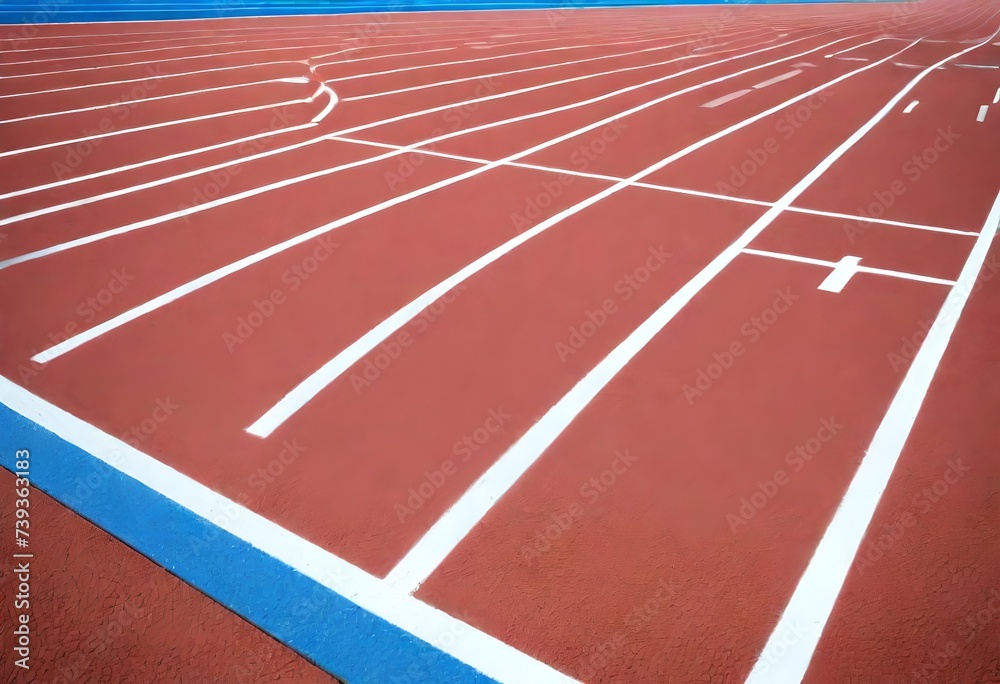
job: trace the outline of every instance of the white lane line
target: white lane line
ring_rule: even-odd
[[[967,236],[977,236],[979,232],[959,230],[930,225],[905,222],[793,206],[789,206],[784,211],[847,220],[863,225],[875,224],[949,234]],[[772,207],[775,203],[709,192],[636,181],[632,186],[754,206]],[[515,161],[503,163],[504,166],[532,169],[557,174],[564,174],[613,182],[628,181],[622,177]],[[419,153],[428,155],[476,164],[490,164],[490,160],[434,150],[421,149]],[[330,136],[330,140],[376,147],[385,149],[408,150],[406,146],[347,137]]]
[[[964,306],[974,286],[1000,222],[1000,194],[996,200],[961,273],[919,349],[869,446],[849,487],[761,654],[746,680],[747,684],[785,684],[802,680],[883,492],[887,485]],[[991,37],[938,63],[943,64],[995,39],[996,32]],[[921,79],[932,71],[933,66],[922,72],[915,80]],[[786,636],[794,633],[796,637],[789,646]]]
[[[802,73],[802,70],[797,69],[759,83],[753,86],[753,89],[762,89],[774,84],[787,80]]]
[[[269,110],[291,105],[311,103],[323,90],[322,84],[310,97],[276,103],[264,104],[251,107],[214,113],[187,118],[123,129],[112,130],[78,138],[0,152],[0,158],[84,142],[173,126],[198,121],[210,120],[254,111]]]
[[[125,475],[132,478],[213,524],[383,619],[499,682],[538,682],[542,684],[571,684],[576,681],[497,639],[415,598],[392,590],[384,581],[216,492],[126,443],[108,434],[0,376],[0,400],[10,408]]]
[[[120,100],[108,103],[92,106],[24,116],[16,118],[0,120],[0,124],[6,124],[51,117],[85,112],[111,108],[128,107],[141,103],[159,101],[163,100],[248,87],[277,83],[296,84],[300,85],[309,83],[309,78],[303,77],[295,77],[281,78],[227,85],[143,98]]]
[[[359,219],[447,186],[574,137],[612,123],[619,119],[670,99],[731,78],[811,53],[850,38],[844,38],[806,51],[719,77],[660,97],[553,139],[504,159],[410,192],[304,233],[197,278],[76,335],[36,355],[33,360],[51,360],[68,352],[85,343],[202,288],[244,268]],[[21,262],[49,254],[56,247],[0,262],[1,269]],[[467,131],[458,131],[414,144],[409,149],[495,125],[487,124]],[[841,76],[822,86],[826,87],[875,66],[870,65]],[[671,78],[712,66],[712,62],[664,78]],[[720,60],[724,62],[755,54],[747,53]],[[512,119],[525,120],[540,115],[536,113]],[[564,105],[547,111],[554,112],[572,108]],[[755,52],[764,52],[774,48],[765,48]]]
[[[855,273],[866,273],[874,275],[880,275],[902,279],[942,285],[953,285],[956,281],[906,272],[858,265],[862,257],[850,256],[842,257],[840,261],[836,262],[790,254],[749,248],[745,248],[741,252],[745,254],[832,268],[834,272],[820,285],[818,289],[834,292],[839,292]]]
[[[955,66],[964,68],[979,69],[1000,69],[1000,66],[994,65],[967,64],[956,64]]]
[[[982,105],[979,109],[976,120],[978,122],[984,122],[986,118],[989,107],[989,105]]]
[[[0,269],[125,233],[181,217],[209,210],[216,207],[299,182],[310,180],[358,165],[358,163],[346,166],[339,166],[252,189],[239,194],[226,196],[182,210],[87,236],[47,248],[0,261]],[[588,105],[624,93],[746,56],[774,49],[765,48],[755,52],[726,58],[588,99],[554,108],[461,130],[415,143],[404,148],[398,148],[400,153],[408,152],[455,137]],[[513,91],[457,103],[452,103],[338,131],[327,136],[244,157],[238,163],[249,162],[346,134],[436,111],[452,110],[456,107],[512,95],[520,91]],[[232,165],[232,160],[211,166],[155,180],[144,184],[70,202],[68,206],[80,206],[112,196],[118,196],[160,185]],[[678,96],[791,58],[782,58],[766,65],[754,67],[679,91],[667,95],[628,111],[633,112]],[[40,209],[25,215],[12,216],[6,221],[11,222],[53,212],[49,209]],[[394,155],[381,155],[359,163],[374,163]],[[57,204],[56,211],[69,207]],[[528,88],[533,90],[550,84]],[[615,117],[606,120],[611,123]]]
[[[878,112],[816,166],[730,245],[676,292],[554,405],[483,474],[427,532],[386,577],[400,588],[413,593],[484,517],[494,505],[537,460],[604,388],[674,317],[687,304],[720,273],[798,197],[883,119],[928,72],[923,72],[910,82]],[[867,70],[893,59],[897,53],[858,69],[855,73]],[[813,90],[820,91],[830,86],[825,84]],[[782,682],[799,681],[788,678]]]
[[[752,91],[749,89],[743,89],[726,95],[701,105],[702,108],[715,108],[722,105],[739,98]]]
[[[582,59],[547,64],[514,70],[475,75],[396,89],[365,94],[345,98],[344,102],[368,99],[385,96],[398,94],[459,83],[529,72],[622,57],[674,48],[689,44],[691,40],[686,42],[675,43],[632,51],[599,56]],[[652,63],[648,65],[640,65],[629,69],[637,69],[660,66],[664,63]],[[598,72],[590,75],[595,76],[613,73],[619,73],[619,69],[607,72]],[[355,77],[345,77],[341,79],[331,79],[327,82],[346,80]]]
[[[38,72],[19,74],[4,75],[0,78],[7,80],[29,78],[40,76],[58,75],[82,72],[92,72],[107,69],[120,69],[138,66],[162,64],[166,62],[177,62],[190,59],[209,59],[250,53],[283,51],[288,50],[307,50],[313,48],[326,47],[327,43],[322,45],[299,46],[272,48],[264,48],[248,50],[233,51],[193,56],[177,57],[168,59],[137,61],[120,64],[103,65],[45,72]]]
[[[520,69],[476,75],[412,86],[392,90],[382,91],[349,97],[343,101],[354,101],[398,94],[459,83],[529,72],[622,57],[679,47],[688,44],[683,42],[626,52],[542,65]],[[329,82],[347,79],[330,79]],[[658,66],[658,64],[652,64],[649,66]]]
[[[909,104],[903,111],[904,114],[909,114],[918,106],[919,102],[918,100],[912,100]]]
[[[1000,196],[999,194],[962,271],[920,347],[862,459],[860,465],[758,661],[747,680],[747,684],[782,684],[801,681],[858,550],[873,518],[880,499],[888,484],[939,365],[970,294],[976,287],[978,277],[1000,224]],[[792,632],[798,637],[790,646],[781,640]]]
[[[833,53],[826,55],[825,54],[825,58],[837,57],[838,56],[858,49],[863,46],[852,46]],[[879,42],[888,38],[882,37],[873,42]]]
[[[143,77],[91,83],[39,90],[4,94],[0,94],[0,99],[5,99],[70,91],[143,82],[156,82],[173,78],[217,72],[256,68],[282,64],[292,64],[304,66],[308,68],[308,64],[304,61],[292,60],[280,60],[271,62],[264,62],[180,72],[169,74],[160,73],[158,69],[148,69],[148,75]]]
[[[688,146],[638,173],[558,213],[497,247],[430,289],[392,314],[367,333],[339,353],[292,389],[248,428],[247,432],[259,437],[266,437],[303,407],[327,386],[393,333],[453,288],[525,242],[560,222],[564,219],[613,194],[665,166],[751,124],[874,66],[871,65],[846,74],[757,114]],[[534,153],[537,149],[517,154],[483,168],[510,162]],[[66,345],[76,338],[71,338],[59,344]],[[49,354],[57,347],[41,353]]]

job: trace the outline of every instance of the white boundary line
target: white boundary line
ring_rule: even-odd
[[[457,285],[514,249],[569,216],[580,211],[665,166],[719,139],[881,63],[877,62],[835,78],[812,89],[754,115],[694,143],[604,190],[552,216],[490,251],[439,283],[393,313],[298,384],[247,428],[247,432],[259,437],[266,437],[350,367],[420,312]],[[35,360],[49,359],[54,352],[64,353],[72,348],[72,338],[35,356]],[[533,154],[538,150],[534,148],[480,168],[486,169]],[[77,337],[85,337],[91,331],[85,331]]]
[[[907,84],[872,117],[816,166],[729,246],[675,293],[556,403],[481,476],[427,532],[387,576],[386,580],[411,593],[419,587],[495,504],[537,460],[609,382],[672,320],[674,316],[720,273],[799,196],[885,117],[913,87],[932,71],[933,67],[922,72]],[[895,54],[861,68],[868,69],[894,59]],[[942,63],[964,54],[967,50],[950,55]],[[792,679],[783,679],[781,684],[788,684]]]
[[[860,257],[846,256],[837,262],[784,253],[748,248],[744,248],[741,253],[745,254],[830,268],[836,271],[846,271],[848,275],[855,273],[865,273],[875,275],[880,275],[915,281],[944,285],[954,285],[955,281],[912,273],[859,265]],[[847,269],[843,267],[845,263],[852,263],[851,269]]]
[[[788,684],[802,680],[852,564],[918,415],[927,392],[987,256],[994,237],[1000,225],[1000,193],[997,198],[959,277],[929,330],[875,434],[831,522],[818,545],[789,602],[747,680],[747,684]],[[797,637],[789,644],[785,637],[795,628]]]
[[[176,470],[33,394],[0,375],[0,402],[75,446],[249,544],[383,619],[498,681],[510,683],[569,684],[575,680],[483,632],[413,597],[394,591],[387,583],[210,489]]]

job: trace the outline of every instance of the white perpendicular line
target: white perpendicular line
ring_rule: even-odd
[[[387,576],[386,580],[411,593],[417,589],[527,470],[622,369],[703,289],[718,275],[792,203],[839,159],[879,123],[929,71],[917,76],[872,117],[798,182],[741,235],[676,292],[560,399],[475,482],[425,534]],[[897,53],[858,69],[854,74],[870,69],[895,57]]]
[[[411,596],[399,593],[385,582],[324,549],[306,540],[75,416],[38,397],[0,375],[0,402],[64,440],[216,526],[386,621],[499,682],[517,684],[528,681],[546,684],[573,684],[575,680],[493,637]]]
[[[525,242],[571,215],[576,213],[667,165],[755,122],[879,64],[876,62],[843,75],[772,107],[692,144],[632,176],[554,215],[490,251],[396,311],[339,353],[292,389],[248,428],[246,432],[262,438],[269,435],[316,396],[320,392],[376,346],[448,291]],[[53,352],[66,353],[67,344],[78,338],[71,338],[32,359],[40,362]],[[495,165],[507,164],[541,149],[536,147],[490,164]],[[91,331],[85,331],[76,337],[83,337]],[[912,46],[915,42],[905,47],[901,52]]]
[[[929,387],[968,299],[974,288],[1000,222],[1000,193],[991,211],[962,271],[919,349],[872,440],[844,496],[770,638],[747,680],[747,684],[786,684],[801,681],[855,557],[919,412]],[[796,635],[790,644],[786,638],[790,634]]]
[[[104,334],[251,265],[362,218],[480,174],[605,125],[659,103],[732,78],[813,52],[850,38],[844,38],[803,52],[706,81],[664,95],[547,141],[506,158],[414,190],[303,233],[203,275],[36,354],[31,360],[41,363],[50,361]],[[163,220],[159,217],[41,250],[0,261],[0,269],[101,239],[105,236],[121,234]],[[408,151],[446,139],[495,126],[499,121],[423,140],[402,149]],[[512,118],[503,122],[525,120],[578,107],[591,102],[606,99],[606,94],[584,101]],[[180,211],[184,216],[232,201],[234,196],[226,196]],[[834,79],[821,87],[828,87],[876,65],[872,64]],[[712,62],[660,78],[656,82],[699,70],[716,64]],[[376,158],[367,158],[342,167],[355,166],[370,162]],[[641,83],[615,92],[628,92],[641,88]],[[797,99],[817,93],[820,89],[813,89]],[[396,151],[380,157],[387,158],[400,152]],[[292,181],[281,181],[280,186],[290,185]],[[763,52],[772,48],[756,51]]]
[[[912,100],[909,104],[903,111],[904,114],[909,114],[918,106],[919,102],[918,100]]]
[[[747,680],[747,684],[790,684],[802,681],[847,575],[919,412],[928,389],[968,299],[974,288],[1000,222],[1000,195],[999,193],[958,279],[950,292],[909,368],[824,535]],[[990,38],[947,59],[953,59],[992,40],[995,35]],[[794,635],[789,644],[788,634]]]

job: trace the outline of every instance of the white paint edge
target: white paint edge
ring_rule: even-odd
[[[515,684],[527,681],[556,684],[570,684],[575,680],[483,632],[413,597],[394,591],[387,583],[210,489],[185,475],[33,394],[0,375],[0,402],[63,439],[197,515],[353,602],[357,605],[498,681]]]
[[[747,679],[747,684],[788,684],[802,680],[881,496],[887,484],[921,406],[925,395],[986,257],[1000,219],[1000,194],[998,196],[957,281],[917,354],[878,429],[842,501],[780,618]],[[993,40],[999,31],[984,41],[951,56],[924,70],[907,86],[906,91],[936,68]],[[785,637],[794,631],[798,637],[789,645]],[[785,654],[774,662],[771,655],[778,652]]]
[[[801,194],[891,111],[903,96],[925,76],[926,71],[911,81],[878,112],[816,166],[732,243],[675,293],[561,398],[460,497],[425,534],[387,576],[386,580],[411,593],[419,587],[495,504],[562,433],[603,388],[672,320],[674,316],[720,273]],[[889,61],[919,41],[914,41],[901,51],[838,78],[843,79]],[[830,86],[825,84],[813,90],[822,90]]]

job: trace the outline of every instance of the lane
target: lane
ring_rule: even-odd
[[[414,185],[407,181],[409,174],[405,165],[413,162],[404,158],[399,163],[394,171],[389,171],[386,180],[393,189],[406,190],[412,192],[420,192],[419,185],[413,190]],[[560,140],[552,136],[562,132],[564,137],[569,137],[577,135],[572,131],[565,133],[563,117],[550,117],[537,122],[545,126],[544,130],[548,131],[546,135],[539,144],[541,146],[557,144]],[[60,231],[64,234],[78,232],[79,228],[65,228],[63,223],[59,223],[56,227],[56,231]],[[612,113],[610,117],[606,118],[601,124],[612,124],[612,129],[617,115],[621,113],[621,109]],[[593,119],[589,119],[583,128],[575,129],[581,133],[596,128],[599,124],[590,124]],[[208,209],[213,206],[212,203],[204,203],[192,210],[199,213]],[[227,203],[240,198],[237,194],[230,197],[214,200],[215,204],[222,202]],[[451,137],[463,135],[472,129],[467,129],[448,134],[444,137]],[[18,258],[36,258],[42,255],[42,252],[37,253],[33,252],[26,255],[19,256]],[[74,243],[63,243],[65,247],[53,247],[53,249],[62,249],[75,248]],[[246,201],[242,200],[240,202],[244,211],[252,208],[252,204],[248,205]],[[53,214],[46,217],[42,217],[43,221],[48,222],[59,217]],[[661,99],[671,99],[675,94],[684,92],[682,91],[671,91],[668,95]],[[389,152],[377,157],[379,158],[390,156],[398,156],[398,152]],[[134,201],[134,196],[126,196],[121,198],[120,202]],[[267,155],[266,159],[273,159],[273,153],[278,150],[273,150],[262,154]],[[166,220],[172,218],[170,214],[161,219],[156,219],[156,223],[162,223]],[[696,70],[687,76],[694,78],[700,75]],[[293,187],[282,192],[291,192],[297,189],[301,192],[301,188]],[[697,89],[701,87],[696,81],[696,85],[689,86],[689,89]],[[518,154],[522,156],[528,155],[531,151],[530,149]],[[115,228],[116,234],[127,228]],[[733,75],[732,73],[719,78],[729,78]],[[153,224],[148,222],[143,224],[143,228]],[[562,113],[563,110],[557,110],[551,113]],[[98,236],[105,240],[109,235]],[[486,171],[486,168],[482,168],[478,172]],[[134,229],[133,227],[127,227],[128,231]],[[746,67],[752,71],[755,67]],[[739,71],[734,74],[739,76]],[[44,240],[44,235],[39,236]],[[647,106],[646,103],[639,106]],[[255,199],[262,199],[262,196]],[[114,206],[113,203],[107,206]],[[682,107],[679,111],[683,111]],[[204,217],[207,219],[212,217]]]
[[[907,332],[914,317],[930,315],[944,299],[943,287],[872,276],[860,277],[839,295],[817,290],[826,270],[745,256],[737,258],[684,309],[608,385],[419,589],[416,595],[448,611],[468,610],[470,622],[490,633],[505,634],[516,647],[530,650],[584,681],[603,682],[650,678],[666,681],[716,676],[742,680],[760,651],[836,505],[899,379],[884,363],[883,348]]]
[[[954,680],[986,681],[997,676],[1000,659],[1000,581],[995,540],[1000,513],[996,494],[998,437],[992,407],[997,404],[996,309],[1000,295],[997,276],[1000,249],[995,243],[982,270],[902,456],[895,475],[884,493],[805,678],[807,684],[869,676],[885,680],[904,677],[914,682]],[[886,364],[899,374],[905,371],[930,328],[930,320],[914,320],[911,332],[883,351]]]

